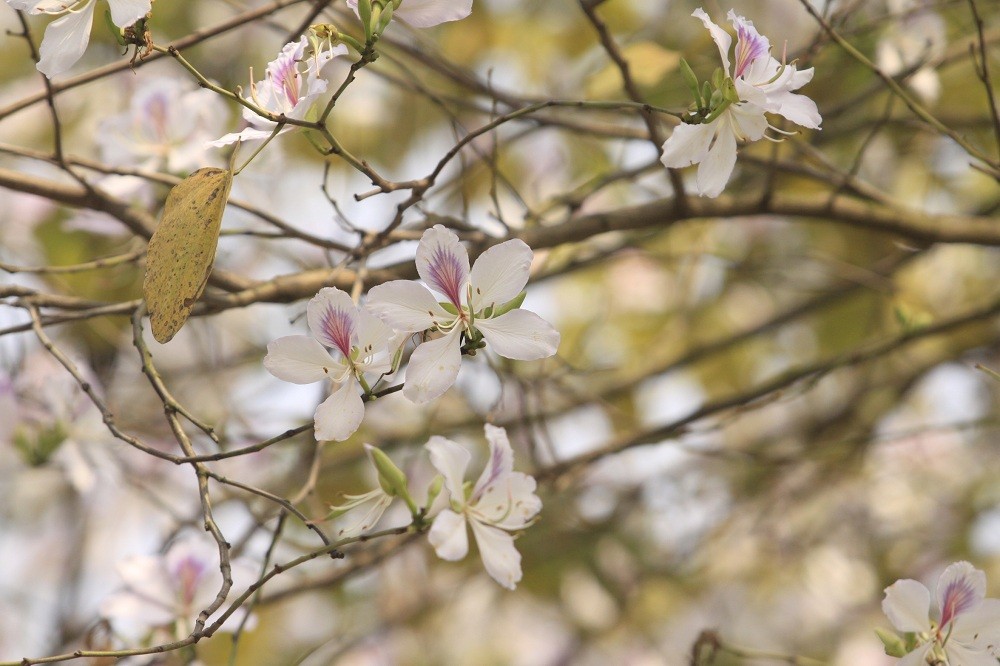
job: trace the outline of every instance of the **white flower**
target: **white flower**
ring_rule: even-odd
[[[88,45],[96,0],[7,0],[8,4],[15,9],[25,11],[30,14],[63,15],[47,26],[40,48],[40,58],[36,68],[50,78],[67,70],[81,58]],[[108,0],[112,21],[119,28],[130,26],[150,12],[152,0]]]
[[[728,17],[737,30],[736,59],[730,72],[729,50],[732,41],[730,35],[717,25],[699,8],[692,14],[703,22],[719,49],[725,76],[730,77],[738,100],[726,100],[721,95],[716,108],[702,122],[684,123],[678,126],[664,144],[661,160],[666,167],[676,169],[700,162],[696,182],[699,195],[714,197],[722,192],[735,166],[737,141],[753,142],[763,138],[770,127],[764,113],[776,113],[803,127],[818,129],[822,120],[814,102],[805,96],[792,93],[812,79],[813,68],[798,71],[794,64],[783,65],[769,55],[770,45],[768,39],[758,33],[751,22],[730,11]]]
[[[930,592],[923,584],[911,579],[900,580],[886,589],[882,607],[893,626],[901,632],[915,632],[919,645],[900,660],[901,666],[923,666],[931,655],[949,666],[996,666],[997,660],[993,649],[1000,640],[1000,599],[985,599],[986,585],[985,574],[967,562],[957,562],[947,567],[938,580],[937,589],[938,621],[930,620]]]
[[[351,525],[337,530],[338,537],[344,538],[357,536],[375,526],[392,502],[395,496],[386,489],[380,480],[375,489],[360,495],[344,495],[345,503],[330,507],[331,513],[327,518],[337,518],[359,507],[368,506],[367,511]],[[379,474],[378,466],[373,457],[375,448],[364,443],[365,454],[376,473]]]
[[[431,27],[446,22],[460,20],[466,18],[471,12],[473,0],[403,0],[393,12],[393,17],[401,19],[414,27],[421,28]],[[357,13],[358,0],[347,0],[347,4]]]
[[[126,588],[107,597],[100,606],[100,614],[111,621],[119,632],[131,636],[141,636],[150,629],[173,626],[178,638],[193,630],[193,624],[198,614],[213,602],[221,586],[222,578],[219,566],[219,552],[215,542],[201,536],[191,534],[175,541],[163,556],[134,556],[117,563],[118,571]],[[257,568],[250,560],[235,558],[231,561],[234,592],[242,593],[257,576]],[[228,618],[221,630],[231,631],[237,628],[247,612],[242,609]]]
[[[514,239],[491,247],[478,258],[470,273],[468,253],[455,234],[441,225],[437,225],[423,233],[416,254],[416,265],[419,276],[434,290],[445,296],[447,303],[439,304],[426,288],[413,281],[393,281],[371,288],[365,306],[396,330],[405,332],[440,331],[444,336],[419,345],[410,358],[403,394],[413,402],[424,403],[439,397],[455,382],[460,366],[463,335],[468,341],[484,338],[495,352],[504,357],[517,360],[537,360],[555,354],[561,336],[549,323],[530,311],[515,309],[500,313],[505,305],[520,294],[527,283],[533,252],[522,240]]]
[[[935,12],[916,8],[911,0],[893,0],[888,3],[890,11],[903,15],[891,22],[876,46],[876,65],[885,73],[891,76],[909,72],[905,82],[926,102],[931,103],[938,99],[940,92],[940,80],[933,66],[926,63],[938,58],[943,54],[946,43],[946,28],[943,19]]]
[[[426,445],[433,465],[441,473],[449,498],[449,508],[443,509],[435,518],[429,534],[429,541],[440,558],[450,561],[462,560],[468,552],[467,523],[475,537],[483,563],[489,575],[505,588],[513,589],[521,578],[520,555],[514,546],[513,537],[509,532],[523,529],[530,525],[541,509],[541,501],[534,493],[537,484],[531,476],[513,471],[513,455],[505,429],[486,424],[485,431],[490,447],[489,461],[474,486],[468,490],[463,480],[471,455],[464,447],[443,437],[434,435]]]
[[[188,173],[206,162],[206,142],[221,130],[221,121],[225,116],[225,107],[220,97],[211,91],[199,88],[190,80],[171,77],[154,77],[141,80],[126,110],[106,118],[99,125],[97,137],[103,161],[115,166],[133,166],[149,169],[164,169],[173,173]]]
[[[308,36],[303,36],[299,41],[286,44],[277,58],[268,64],[264,79],[250,84],[250,96],[244,98],[259,107],[274,114],[297,120],[305,120],[318,98],[327,91],[328,81],[321,76],[324,66],[337,56],[347,54],[347,49],[344,45],[328,46],[306,57],[306,49],[310,43]],[[230,133],[208,144],[219,147],[239,141],[265,139],[273,133],[276,123],[260,116],[245,107],[242,116],[252,126],[238,133]],[[290,131],[295,126],[286,125],[279,133]]]
[[[364,373],[384,374],[391,370],[389,347],[392,331],[368,312],[358,309],[347,293],[335,288],[323,288],[307,305],[307,318],[312,337],[300,335],[283,337],[271,342],[263,362],[266,369],[279,379],[298,384],[306,384],[329,379],[337,389],[315,411],[315,433],[318,440],[345,440],[357,430],[364,416],[364,406],[360,391]],[[332,355],[322,345],[332,348],[336,354]]]

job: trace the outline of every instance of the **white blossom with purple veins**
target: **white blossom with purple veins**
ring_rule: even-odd
[[[732,40],[729,34],[713,22],[700,7],[691,14],[701,20],[718,46],[724,73],[733,83],[739,101],[723,100],[709,122],[681,123],[663,145],[662,163],[669,168],[680,168],[699,163],[696,182],[698,194],[715,198],[722,192],[735,166],[738,141],[751,142],[764,138],[767,130],[772,129],[766,118],[765,113],[776,113],[803,127],[818,129],[822,120],[815,104],[809,97],[792,93],[813,79],[813,68],[798,71],[794,64],[781,64],[769,54],[771,46],[768,39],[757,32],[752,23],[730,10],[728,17],[737,31],[735,62],[730,69],[729,52]]]
[[[198,614],[213,602],[221,587],[222,579],[219,566],[219,551],[214,541],[200,535],[191,534],[175,541],[164,555],[130,557],[118,563],[117,569],[126,587],[106,598],[100,606],[100,614],[111,622],[117,632],[130,638],[142,637],[151,629],[170,628],[176,638],[184,637],[192,630]],[[258,577],[258,567],[245,558],[235,558],[231,560],[233,584],[232,592],[241,593]],[[241,609],[229,617],[221,629],[230,632],[238,627],[246,614],[245,609]],[[251,616],[248,628],[252,628],[255,619]]]
[[[305,51],[310,44],[308,37],[304,35],[299,41],[286,44],[277,58],[268,64],[264,79],[250,84],[250,96],[244,98],[266,111],[292,119],[305,120],[320,96],[327,92],[328,81],[322,77],[322,70],[334,57],[348,53],[344,45],[329,45],[307,56]],[[260,116],[244,107],[243,118],[252,126],[238,133],[231,133],[211,142],[211,146],[220,147],[236,142],[265,139],[273,134],[276,123]],[[286,125],[279,133],[284,133],[296,128],[292,125]]]
[[[365,310],[359,310],[347,293],[335,288],[323,288],[307,305],[308,324],[313,337],[299,335],[282,337],[270,343],[263,364],[270,373],[282,380],[298,384],[307,384],[329,379],[336,389],[315,411],[315,436],[320,441],[344,441],[356,431],[364,417],[364,405],[361,393],[365,373],[386,374],[391,370],[390,344],[394,333],[384,324]],[[335,351],[332,356],[323,345]]]
[[[449,561],[462,560],[468,552],[467,524],[472,531],[487,573],[503,587],[513,590],[522,577],[520,555],[514,545],[510,532],[524,529],[530,525],[541,509],[541,501],[534,493],[537,484],[531,476],[513,471],[513,454],[505,429],[486,424],[484,429],[490,448],[490,460],[473,487],[468,488],[463,480],[472,455],[463,446],[441,436],[435,436],[426,444],[432,463],[442,476],[449,498],[449,507],[440,511],[434,519],[428,537],[438,556]]]
[[[428,286],[445,297],[447,302],[439,303],[427,288],[414,281],[396,280],[371,288],[366,307],[397,331],[409,332],[438,331],[444,336],[420,344],[410,357],[403,394],[413,402],[424,403],[437,398],[453,385],[460,367],[463,334],[468,339],[482,337],[497,354],[514,360],[535,360],[553,356],[558,348],[560,335],[550,324],[534,313],[518,308],[503,313],[504,306],[519,295],[527,283],[533,252],[522,240],[513,239],[491,247],[479,257],[470,271],[468,253],[455,234],[441,225],[437,225],[423,233],[416,254],[416,266],[419,275]]]
[[[49,24],[45,31],[40,48],[40,58],[36,68],[50,78],[66,71],[82,57],[88,45],[97,0],[6,0],[12,8],[32,14],[60,15],[58,19]],[[128,27],[150,12],[152,0],[108,0],[112,22],[120,28]]]
[[[471,14],[473,0],[402,0],[398,7],[394,8],[393,18],[399,18],[414,27],[421,28],[433,27],[442,23],[464,19]],[[347,4],[357,13],[358,0],[347,0]]]
[[[170,77],[154,77],[141,80],[126,110],[106,118],[100,123],[97,138],[103,161],[116,166],[132,166],[148,169],[164,169],[172,173],[185,173],[195,170],[206,162],[206,142],[223,129],[223,122],[227,115],[224,103],[216,93],[198,87],[189,80]]]
[[[900,666],[923,666],[931,655],[949,666],[997,666],[996,646],[1000,645],[1000,600],[986,598],[986,575],[967,562],[957,562],[947,567],[938,580],[936,600],[937,604],[937,620],[930,619],[931,593],[923,584],[911,579],[900,580],[886,589],[882,607],[893,626],[901,632],[914,632],[917,636],[918,646],[900,659]]]

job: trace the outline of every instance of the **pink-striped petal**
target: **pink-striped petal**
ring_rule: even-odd
[[[455,234],[440,224],[424,232],[419,243],[416,255],[416,267],[419,275],[431,288],[442,294],[456,307],[461,307],[470,272],[468,253]]]
[[[307,317],[310,329],[314,336],[325,345],[338,350],[346,358],[350,357],[352,347],[356,342],[356,331],[358,323],[358,309],[347,293],[339,289],[327,287],[320,290],[310,301],[307,307]]]

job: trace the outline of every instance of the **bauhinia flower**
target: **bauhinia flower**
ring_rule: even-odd
[[[503,587],[513,590],[521,578],[521,557],[514,545],[510,532],[526,529],[541,510],[541,501],[534,493],[537,484],[531,476],[513,471],[513,454],[505,429],[486,424],[485,432],[490,448],[489,461],[475,484],[470,487],[463,480],[472,455],[462,446],[441,436],[433,436],[426,445],[433,465],[441,473],[450,504],[435,516],[428,538],[440,558],[450,561],[462,560],[468,552],[467,524],[472,531],[487,573]]]
[[[996,666],[998,653],[996,649],[1000,644],[1000,600],[986,598],[986,575],[967,562],[956,562],[947,567],[938,580],[936,597],[937,607],[936,619],[930,618],[931,594],[923,584],[911,579],[900,580],[886,589],[882,607],[893,626],[901,632],[912,632],[908,643],[899,640],[901,666],[923,666],[929,663],[943,664],[949,666]]]
[[[151,629],[168,628],[174,638],[182,638],[192,630],[197,616],[213,602],[221,587],[222,579],[219,563],[219,551],[215,542],[199,535],[190,534],[175,541],[163,555],[151,556],[134,556],[118,563],[117,569],[126,587],[106,598],[100,606],[100,614],[110,620],[117,631],[130,635],[141,636]],[[242,593],[257,576],[258,567],[245,558],[234,558],[230,563],[234,590]],[[234,631],[241,623],[247,611],[241,609],[227,619],[221,630]]]
[[[818,129],[822,120],[815,104],[809,97],[792,93],[812,79],[814,69],[797,70],[794,64],[782,64],[770,55],[770,41],[758,33],[751,22],[731,11],[727,16],[737,30],[737,42],[734,54],[736,61],[730,69],[729,52],[732,40],[729,34],[713,22],[700,7],[692,14],[703,22],[719,48],[723,69],[721,80],[716,81],[714,92],[705,87],[705,95],[698,95],[698,82],[694,83],[697,100],[693,111],[687,115],[663,145],[662,163],[669,168],[679,168],[699,163],[696,182],[697,190],[703,196],[716,197],[722,192],[735,166],[738,141],[751,142],[764,138],[768,129],[774,130],[767,121],[765,113],[775,113],[803,127]]]
[[[401,497],[408,504],[412,513],[417,514],[417,508],[409,494],[407,478],[385,453],[370,445],[364,444],[366,455],[377,476],[378,484],[376,488],[360,495],[344,495],[345,503],[330,507],[329,519],[338,518],[349,512],[367,506],[366,511],[352,523],[338,531],[338,537],[354,537],[373,528],[396,497]]]
[[[347,293],[335,288],[323,288],[307,305],[307,318],[312,337],[302,335],[286,336],[271,342],[263,362],[265,368],[276,377],[292,383],[306,384],[329,379],[336,389],[315,411],[315,433],[317,440],[345,440],[357,430],[364,416],[364,404],[360,391],[369,389],[364,373],[385,374],[391,370],[390,343],[393,333],[386,325],[365,310],[359,310]],[[332,356],[323,345],[334,350]]]
[[[430,288],[444,296],[446,300],[440,304],[425,287],[414,281],[392,281],[370,289],[366,307],[397,331],[410,332],[439,332],[444,336],[421,343],[410,357],[403,394],[413,402],[424,403],[439,397],[454,383],[460,367],[463,340],[477,344],[484,339],[495,352],[504,357],[517,360],[535,360],[555,355],[560,339],[559,333],[536,313],[516,308],[518,297],[527,283],[533,252],[523,241],[513,239],[491,247],[479,257],[470,271],[468,253],[455,234],[440,224],[423,233],[416,254],[416,266],[419,275]]]
[[[393,17],[401,19],[413,27],[422,28],[432,27],[445,22],[460,20],[466,18],[471,12],[473,0],[384,0],[380,3],[384,5],[393,4]],[[358,0],[347,0],[347,4],[358,13]],[[379,4],[379,0],[374,0],[373,5]]]
[[[47,26],[40,48],[40,58],[36,68],[50,78],[66,71],[81,58],[89,42],[96,0],[6,0],[11,7],[32,14],[44,14],[61,16]],[[150,12],[152,0],[107,0],[113,23],[120,28],[128,27]]]
[[[250,83],[250,95],[243,97],[258,107],[273,114],[296,120],[306,120],[315,103],[327,90],[328,82],[322,75],[323,67],[336,56],[347,54],[347,48],[343,44],[333,45],[328,41],[307,56],[307,48],[313,43],[308,36],[303,36],[300,40],[286,44],[277,58],[268,64],[264,80]],[[244,108],[243,117],[250,126],[239,133],[231,133],[211,142],[212,146],[220,147],[239,141],[266,139],[274,133],[276,123],[259,115],[248,108]],[[278,134],[290,131],[296,126],[285,125]]]
[[[206,163],[206,142],[221,131],[225,108],[221,98],[214,92],[197,87],[190,80],[171,77],[152,77],[141,81],[126,110],[105,118],[100,124],[97,136],[103,161],[115,166],[133,166],[147,169],[166,170],[172,173],[187,173]]]

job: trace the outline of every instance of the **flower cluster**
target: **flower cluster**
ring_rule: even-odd
[[[487,346],[503,357],[518,360],[537,360],[556,354],[560,334],[538,315],[519,308],[530,269],[532,250],[520,240],[509,240],[485,251],[470,269],[469,254],[456,235],[439,224],[423,234],[416,253],[417,272],[424,282],[447,299],[439,303],[426,287],[414,281],[394,281],[372,288],[364,307],[358,308],[346,293],[334,288],[323,288],[306,307],[312,336],[291,336],[272,341],[264,361],[265,368],[280,379],[298,384],[330,380],[336,390],[315,412],[316,439],[344,441],[357,430],[365,414],[359,389],[370,398],[385,375],[394,370],[405,339],[419,334],[420,341],[407,365],[403,395],[415,403],[425,403],[442,395],[456,381],[463,354]],[[323,347],[334,350],[333,356]]]
[[[967,562],[957,562],[947,567],[938,580],[936,594],[936,615],[931,616],[931,593],[923,584],[911,579],[899,580],[886,589],[882,607],[886,615],[897,630],[905,633],[902,638],[888,634],[879,633],[889,655],[901,657],[901,666],[916,666],[930,663],[951,666],[995,666],[1000,655],[1000,600],[986,598],[986,575]]]
[[[433,521],[427,538],[438,556],[447,561],[463,560],[469,550],[468,531],[472,531],[487,573],[503,587],[513,590],[521,578],[520,554],[515,547],[513,534],[530,526],[541,509],[541,501],[535,493],[536,481],[530,476],[513,470],[513,453],[505,429],[486,424],[485,434],[489,444],[489,460],[473,486],[464,480],[472,455],[464,446],[443,437],[433,435],[425,446],[431,463],[439,475],[431,485],[425,507],[419,510],[410,495],[406,476],[379,450],[366,445],[367,456],[378,477],[379,486],[368,493],[347,496],[344,504],[333,507],[329,518],[336,518],[362,506],[368,507],[362,518],[340,532],[341,536],[353,536],[373,528],[396,497],[402,498],[409,507],[414,519]]]
[[[770,125],[766,117],[767,112],[777,114],[803,127],[818,129],[822,120],[812,99],[793,93],[812,79],[813,69],[797,70],[794,64],[782,64],[771,56],[769,40],[757,32],[752,22],[730,11],[728,17],[737,31],[737,42],[734,54],[735,62],[730,66],[729,54],[732,38],[700,8],[692,14],[703,22],[718,47],[723,67],[714,78],[711,85],[700,86],[689,68],[685,69],[696,100],[694,107],[663,145],[661,160],[667,168],[680,168],[699,163],[696,184],[699,195],[713,197],[722,194],[736,163],[737,142],[753,142],[765,137],[768,129],[781,133]]]

